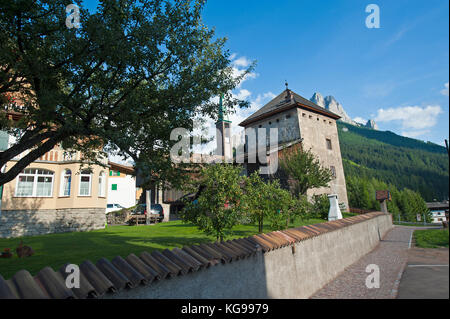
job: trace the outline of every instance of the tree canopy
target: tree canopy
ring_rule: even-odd
[[[0,174],[0,185],[10,181],[27,166],[57,145],[83,153],[86,159],[95,163],[98,159],[97,150],[114,151],[131,158],[144,176],[158,175],[160,179],[169,180],[180,176],[168,158],[170,149],[176,142],[169,139],[172,129],[182,127],[192,131],[194,117],[216,117],[218,108],[211,98],[224,92],[227,109],[247,104],[232,98],[231,92],[252,67],[237,77],[233,74],[229,53],[224,47],[226,39],[218,37],[202,23],[201,14],[205,0],[100,0],[97,11],[92,13],[82,7],[79,0],[1,0],[0,13],[0,92],[1,112],[12,111],[21,114],[20,120],[10,120],[0,112],[0,130],[17,137],[17,142],[0,154],[0,167],[20,154],[21,158],[5,172]],[[66,27],[66,6],[75,2],[80,8],[80,28]]]
[[[202,192],[196,200],[186,203],[186,206],[182,212],[182,219],[186,222],[192,223],[207,234],[215,236],[218,240],[223,241],[224,238],[238,222],[240,217],[242,217],[242,208],[243,191],[241,185],[244,179],[241,175],[242,167],[229,164],[217,164],[215,165],[209,165],[202,169],[197,180],[193,180],[187,185],[187,189],[193,186],[198,190],[201,185]]]
[[[322,167],[317,157],[309,150],[304,150],[301,148],[297,148],[284,154],[284,157],[280,160],[280,165],[285,174],[293,181],[294,185],[293,192],[296,197],[299,197],[305,195],[309,189],[322,187],[326,187],[332,178],[332,173],[328,168]]]

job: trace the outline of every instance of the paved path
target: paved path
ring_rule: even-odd
[[[402,273],[406,265],[408,258],[408,250],[411,244],[412,232],[419,227],[394,226],[374,250],[346,269],[342,274],[325,286],[310,298],[317,299],[379,299],[396,298]],[[376,288],[370,289],[366,287],[366,279],[370,274],[365,272],[367,265],[375,264],[379,266],[380,272],[380,288]],[[421,226],[420,229],[425,229]]]
[[[449,299],[449,248],[427,249],[414,247],[408,251],[408,263],[400,283],[398,297],[400,299]]]

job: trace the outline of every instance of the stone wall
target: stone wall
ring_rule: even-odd
[[[95,230],[104,228],[106,220],[104,208],[83,208],[81,209],[53,209],[31,210],[8,210],[0,212],[0,238],[4,238],[39,235],[43,234]]]
[[[269,251],[265,253],[260,252],[248,258],[210,267],[201,271],[195,272],[169,279],[158,281],[153,284],[128,290],[123,290],[113,295],[109,294],[103,297],[110,298],[191,299],[214,298],[249,299],[274,298],[282,298],[295,299],[308,298],[337,276],[348,267],[375,248],[388,231],[392,229],[392,219],[390,214],[382,214],[370,219],[343,227],[293,244],[294,248],[290,246]],[[365,286],[365,281],[360,283]]]

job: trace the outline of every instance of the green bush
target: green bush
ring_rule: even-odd
[[[328,216],[330,207],[330,203],[327,195],[323,194],[321,195],[314,195],[312,199],[312,203],[310,216],[313,218],[328,219]]]

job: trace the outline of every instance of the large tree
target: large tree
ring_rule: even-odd
[[[0,175],[0,185],[10,181],[27,166],[57,145],[61,145],[66,149],[82,151],[88,161],[95,162],[98,158],[97,150],[104,148],[132,158],[143,174],[169,180],[178,175],[168,157],[170,149],[176,141],[170,141],[170,133],[174,128],[181,127],[192,130],[194,117],[215,117],[218,108],[211,98],[227,91],[225,102],[228,109],[246,104],[232,98],[230,92],[250,69],[236,78],[230,65],[229,52],[224,49],[225,39],[216,37],[202,22],[201,15],[205,0],[100,0],[96,12],[85,10],[79,0],[0,0],[0,93],[2,108],[0,115],[0,129],[17,137],[17,142],[8,149],[0,153],[0,167],[22,153],[21,159]],[[80,28],[66,27],[66,6],[75,2],[80,8]],[[20,119],[11,120],[4,114],[11,111],[18,112]]]

